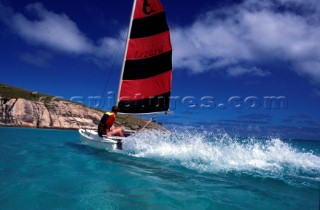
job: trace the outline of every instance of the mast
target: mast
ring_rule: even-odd
[[[135,9],[137,0],[134,0],[131,14],[129,26],[127,35],[125,51],[123,57],[122,67],[119,81],[118,93],[116,102],[116,106],[117,106],[120,99],[120,92],[122,80],[123,75],[125,66],[126,56],[128,48],[129,42],[131,31],[132,25],[134,14]]]

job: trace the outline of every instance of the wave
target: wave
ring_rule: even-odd
[[[287,182],[299,182],[303,183],[307,180],[310,185],[319,186],[320,176],[320,157],[312,151],[306,151],[278,138],[272,138],[263,140],[253,138],[247,139],[233,138],[224,133],[214,133],[203,131],[200,132],[187,130],[171,132],[149,131],[141,132],[134,136],[127,139],[123,146],[124,153],[137,157],[149,158],[181,165],[189,169],[195,170],[201,173],[229,173],[231,172],[248,174],[265,178],[265,177],[283,179]]]

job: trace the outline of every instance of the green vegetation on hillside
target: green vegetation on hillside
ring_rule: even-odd
[[[54,100],[55,101],[67,101],[67,100],[57,97],[41,93],[34,91],[27,90],[20,88],[1,83],[0,84],[0,97],[7,99],[21,98],[32,101],[40,101],[45,103],[46,104]],[[74,102],[71,102],[79,105],[87,107],[86,106],[80,103],[72,101]],[[94,109],[98,111],[102,111],[102,110],[90,107],[90,108]]]
[[[53,96],[52,96],[36,92],[37,91],[32,91],[26,90],[12,86],[5,84],[0,83],[0,96],[7,99],[20,98],[21,98],[32,101],[40,101],[40,100],[45,102],[53,99],[55,97]]]

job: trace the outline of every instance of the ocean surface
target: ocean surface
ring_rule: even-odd
[[[243,139],[229,136],[228,134],[192,129],[191,133],[189,129],[180,128],[171,133],[162,133],[154,131],[143,132],[134,137],[128,139],[124,142],[122,151],[107,151],[94,149],[80,143],[78,131],[36,129],[16,128],[8,128],[0,127],[0,209],[25,209],[130,209],[233,209],[284,210],[288,209],[307,210],[319,210],[320,172],[320,142],[303,140],[284,140],[276,138],[264,139]]]

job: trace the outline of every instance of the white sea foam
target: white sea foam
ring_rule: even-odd
[[[146,131],[127,139],[123,146],[124,152],[137,157],[150,158],[163,161],[169,161],[175,164],[179,164],[193,170],[212,173],[221,172],[243,172],[265,176],[304,176],[311,177],[315,180],[319,180],[320,174],[320,156],[310,151],[302,151],[287,143],[277,138],[271,138],[268,140],[231,138],[226,134],[220,133],[198,132],[192,133],[186,130],[182,132],[165,133],[157,131]]]

